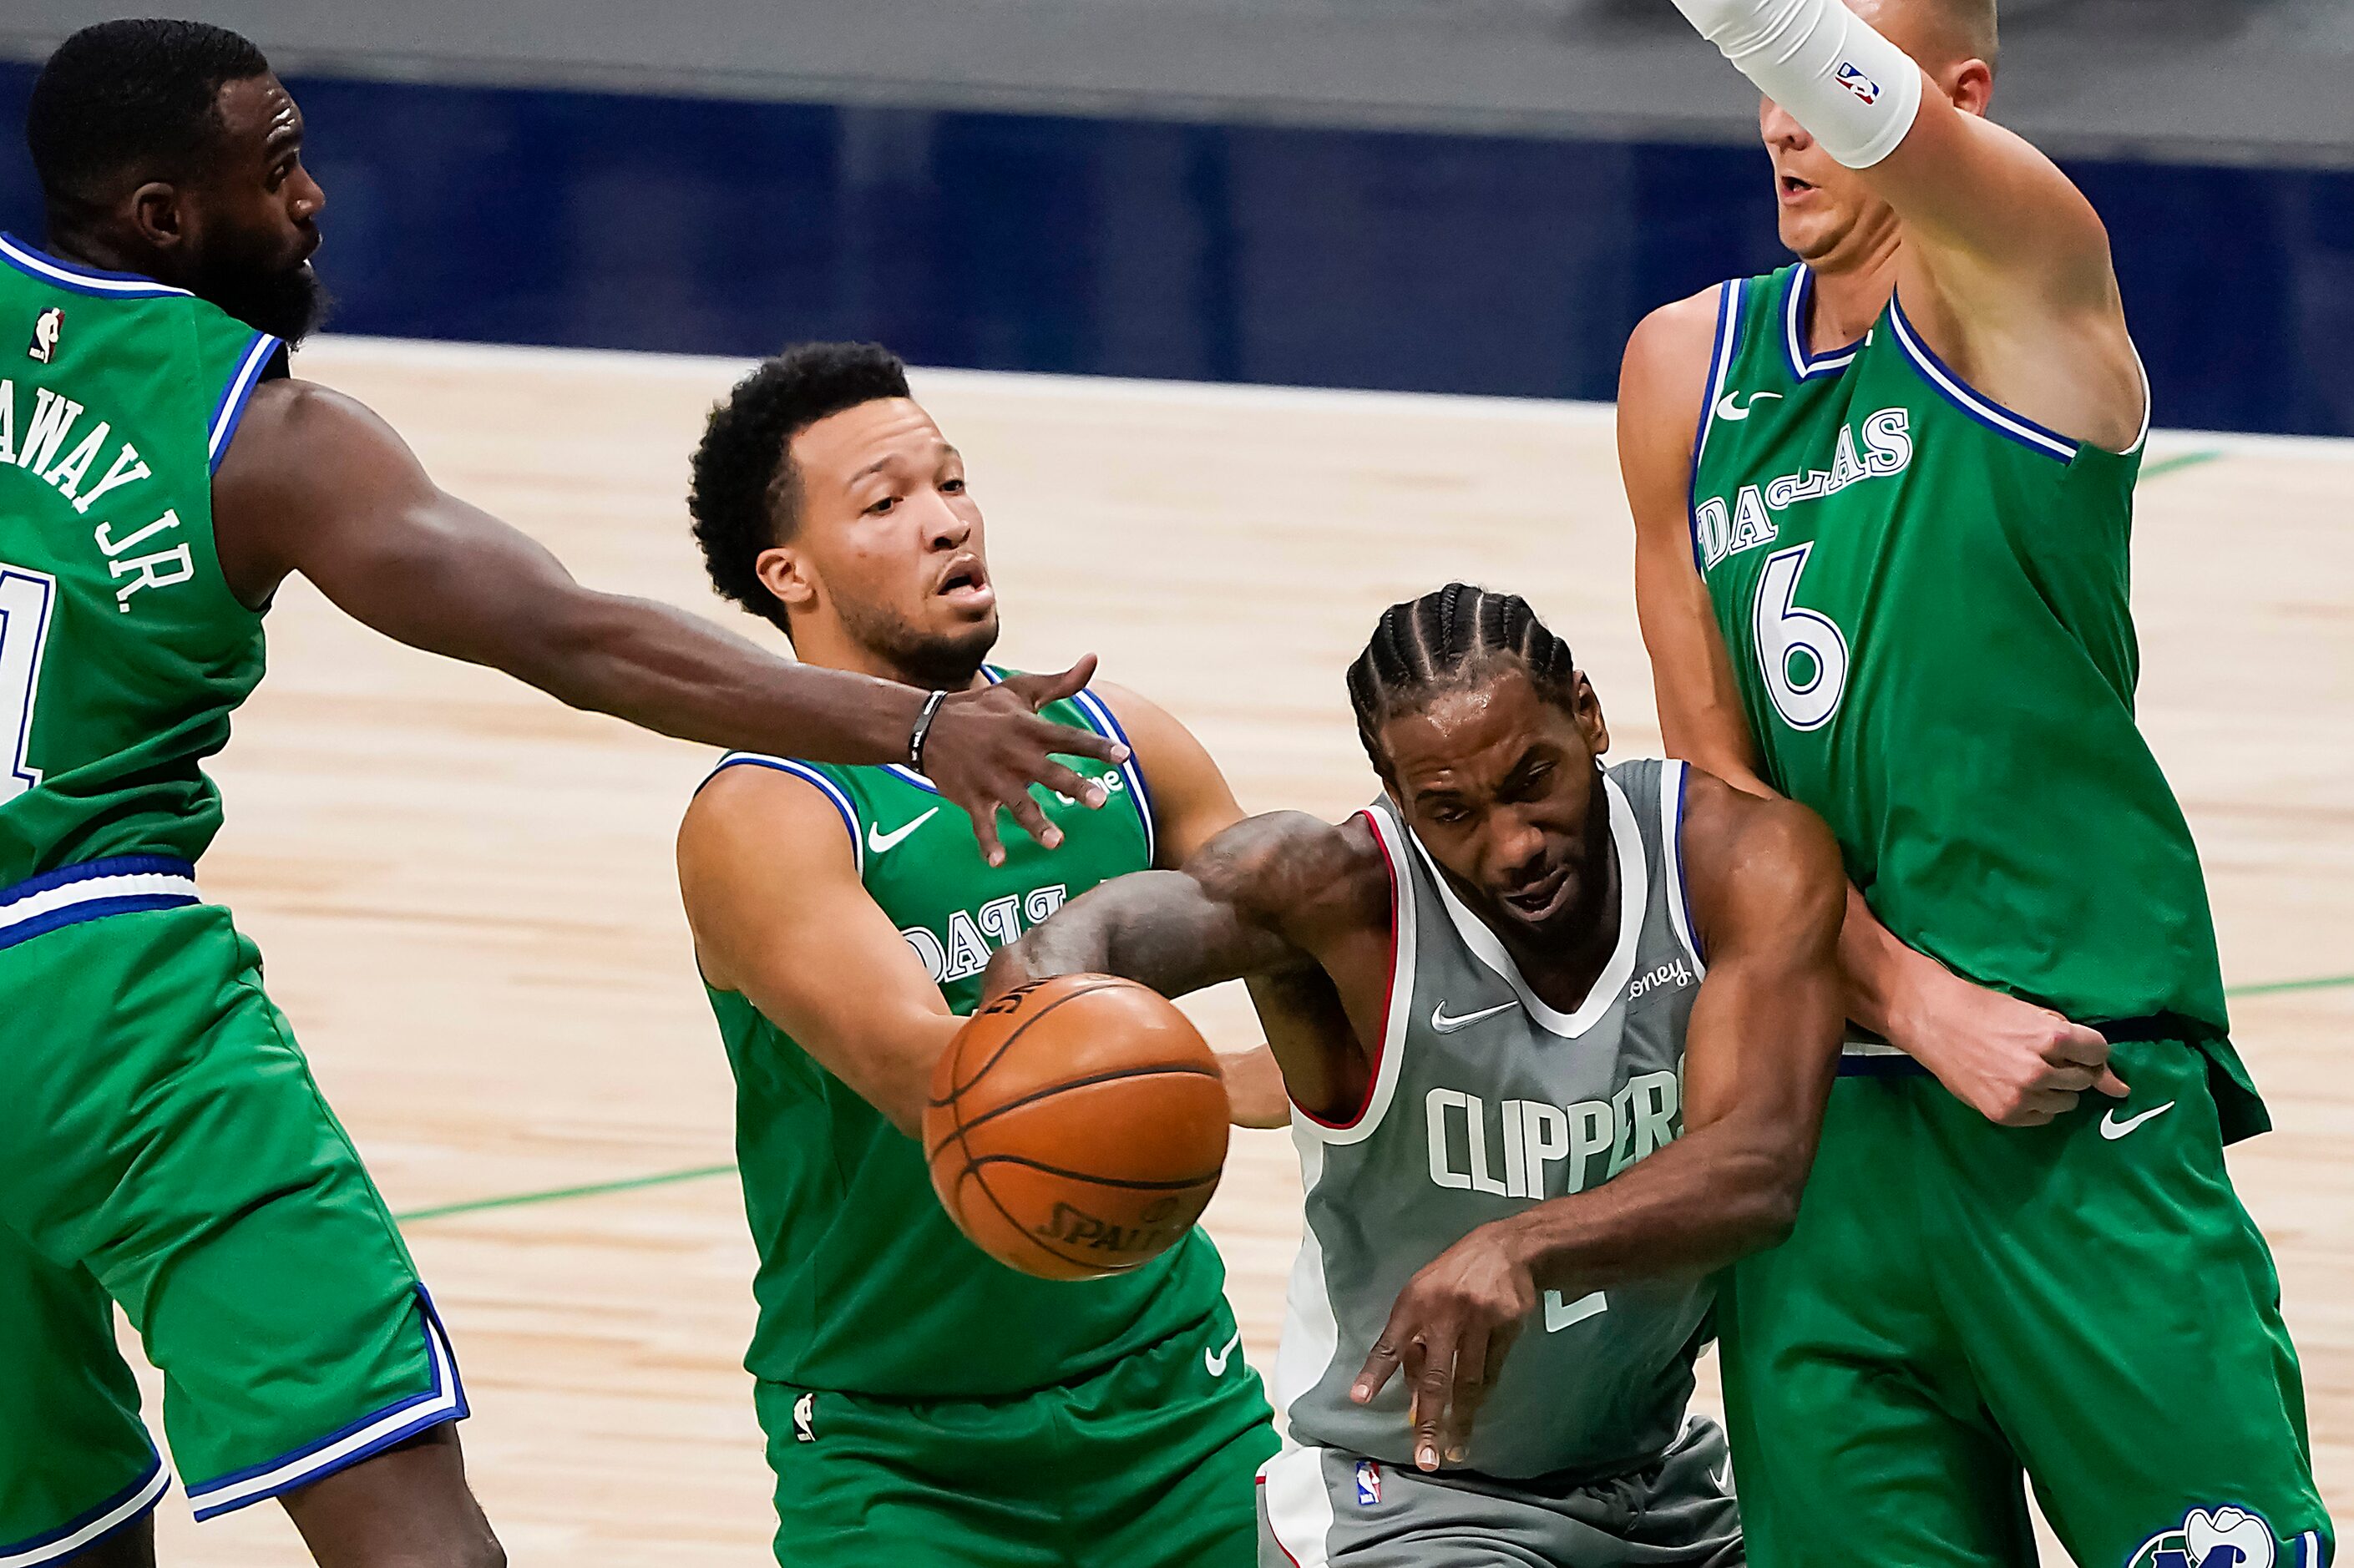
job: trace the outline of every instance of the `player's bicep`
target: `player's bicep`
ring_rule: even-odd
[[[904,1128],[914,1127],[933,1064],[957,1022],[924,964],[862,885],[846,825],[826,799],[801,779],[752,765],[738,765],[708,784],[691,808],[680,835],[679,860],[683,895],[705,978],[716,988],[738,992],[811,1054]]]
[[[215,483],[216,508],[225,520],[225,556],[251,557],[250,567],[235,575],[273,582],[290,571],[303,576],[353,619],[404,643],[456,658],[512,669],[527,662],[523,651],[546,641],[551,617],[588,599],[548,549],[520,531],[441,490],[397,432],[365,405],[327,388],[281,381],[256,397]]]
[[[1964,259],[1970,274],[1984,273],[1996,296],[2025,288],[2040,304],[2109,302],[2115,291],[2107,233],[2092,204],[2049,156],[2020,135],[1931,92],[1905,141],[1885,161],[1862,174],[1896,211],[1931,270],[1950,287],[1973,281],[1953,273],[1950,262]]]
[[[1687,864],[1709,964],[1691,1016],[1687,1039],[1685,1100],[1687,1130],[1738,1120],[1767,1141],[1810,1153],[1845,1029],[1837,943],[1845,908],[1846,884],[1835,842],[1819,820],[1795,802],[1747,800],[1712,778],[1691,780],[1700,809],[1687,815]]]

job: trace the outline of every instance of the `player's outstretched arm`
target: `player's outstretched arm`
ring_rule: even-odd
[[[691,803],[678,835],[677,858],[682,894],[703,977],[716,989],[737,992],[911,1138],[917,1134],[934,1066],[961,1024],[910,947],[861,884],[853,847],[837,810],[807,781],[772,768],[746,765],[728,768],[708,782]]]
[[[216,531],[230,586],[248,604],[263,604],[287,574],[300,573],[361,622],[412,646],[504,671],[575,707],[608,713],[651,730],[710,745],[852,764],[905,763],[928,697],[921,690],[778,659],[690,613],[658,602],[586,589],[537,542],[440,489],[393,429],[359,402],[320,387],[281,379],[256,390],[214,484]],[[1055,753],[1120,760],[1126,749],[1097,736],[1036,717],[1035,707],[1080,688],[1093,670],[1090,659],[1060,676],[1029,676],[947,697],[933,718],[922,751],[923,767],[941,792],[973,815],[985,853],[1001,859],[995,818],[1001,807],[1050,843],[1057,838],[1027,790],[1034,781],[1099,804],[1100,793],[1051,757]]]
[[[1927,0],[1880,0],[1872,13],[1893,33],[1937,51],[1919,61],[1840,0],[1674,0],[1688,19],[1832,158],[1858,174],[1895,212],[1904,229],[1902,300],[1915,329],[1978,390],[2066,435],[2118,451],[2136,441],[2147,417],[2146,386],[2127,334],[2105,230],[2090,203],[2052,162],[2025,140],[1984,118],[1994,79],[1988,61],[1969,57],[1970,39]]]
[[[1462,1456],[1479,1409],[1521,1327],[1548,1287],[1573,1298],[1625,1280],[1701,1274],[1786,1237],[1795,1220],[1840,1049],[1841,1012],[1837,949],[1844,889],[1836,846],[1821,821],[1791,801],[1758,799],[1700,774],[1691,777],[1684,831],[1686,863],[1709,966],[1690,1021],[1683,1083],[1684,1134],[1596,1189],[1546,1201],[1473,1231],[1417,1274],[1404,1289],[1351,1393],[1360,1404],[1372,1400],[1394,1374],[1408,1380],[1417,1465],[1427,1470]]]
[[[1243,813],[1215,761],[1194,736],[1168,712],[1132,692],[1104,682],[1094,687],[1136,749],[1138,771],[1146,779],[1156,832],[1156,869],[1180,868],[1216,837],[1243,820]],[[1312,1039],[1341,1016],[1336,993],[1320,969],[1310,968],[1284,975],[1250,975],[1243,978],[1268,1038]],[[1282,1076],[1267,1044],[1243,1052],[1218,1052],[1233,1122],[1243,1127],[1267,1128],[1288,1126],[1290,1109]]]
[[[1337,1114],[1360,1102],[1371,1066],[1362,1041],[1379,1038],[1388,957],[1389,885],[1378,848],[1362,821],[1335,826],[1301,812],[1246,818],[1207,843],[1179,871],[1148,872],[1111,880],[1073,901],[994,957],[983,984],[991,997],[1033,981],[1067,973],[1103,972],[1135,980],[1171,998],[1239,978],[1278,1003],[1261,1016],[1291,1100],[1314,1112]]]

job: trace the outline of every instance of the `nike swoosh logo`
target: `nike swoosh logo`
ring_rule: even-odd
[[[2105,1112],[2099,1126],[2104,1139],[2114,1140],[2124,1138],[2143,1124],[2173,1108],[2177,1102],[2169,1101],[2158,1107],[2133,1117],[2122,1122],[2116,1121],[2115,1108]]]
[[[1712,1478],[1718,1491],[1730,1494],[1731,1490],[1732,1462],[1729,1456],[1725,1462]]]
[[[1205,1348],[1204,1353],[1204,1365],[1212,1377],[1223,1377],[1230,1359],[1239,1341],[1240,1334],[1238,1330],[1221,1350],[1214,1351]]]
[[[885,853],[903,842],[939,811],[940,808],[934,807],[902,827],[887,834],[879,832],[875,825],[870,824],[867,836],[868,846],[871,853],[879,855]]]
[[[1744,407],[1738,402],[1741,394],[1730,390],[1721,397],[1715,406],[1716,416],[1725,420],[1737,422],[1747,419],[1758,402],[1769,399],[1779,400],[1784,395],[1769,392],[1759,392],[1751,396],[1748,406]]]
[[[1451,1033],[1479,1021],[1511,1010],[1518,1004],[1513,1001],[1508,1001],[1479,1012],[1458,1016],[1450,1016],[1445,1012],[1445,1005],[1442,1001],[1435,1005],[1430,1022],[1435,1031],[1443,1033]]]

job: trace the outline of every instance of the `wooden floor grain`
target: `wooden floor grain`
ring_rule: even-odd
[[[731,1157],[731,1085],[692,966],[669,862],[672,832],[707,754],[566,710],[502,679],[408,652],[357,629],[295,582],[270,617],[271,673],[219,764],[230,822],[202,874],[267,953],[269,981],[394,1206],[403,1211],[722,1163]],[[1657,748],[1648,674],[1630,606],[1628,532],[1605,409],[925,374],[917,389],[968,458],[1006,609],[1005,660],[1039,668],[1097,651],[1109,677],[1153,695],[1199,731],[1251,808],[1346,812],[1373,791],[1345,708],[1341,674],[1383,606],[1457,576],[1526,593],[1571,641],[1603,697],[1621,756]],[[416,1221],[408,1236],[455,1338],[476,1415],[462,1427],[475,1482],[516,1563],[589,1568],[759,1563],[773,1524],[740,1352],[751,1325],[750,1255],[733,1180],[724,1177]],[[2211,877],[2230,978],[2242,984],[2354,973],[2354,555],[2346,532],[2354,462],[2332,447],[2172,437],[2156,453],[2221,452],[2145,484],[2136,563],[2144,722],[2188,809]],[[686,454],[734,367],[723,362],[327,341],[302,355],[302,374],[350,390],[388,416],[446,485],[545,539],[588,582],[696,607],[757,637],[760,628],[710,597],[684,524]],[[2324,1489],[2354,1510],[2354,1084],[2338,1054],[2354,1017],[2354,988],[2249,995],[2235,1004],[2242,1045],[2270,1097],[2280,1128],[2232,1156],[2246,1201],[2279,1249],[2289,1317],[2304,1351]],[[1212,1215],[1252,1360],[1268,1364],[1299,1221],[1299,1180],[1283,1134],[1243,1134]],[[167,1562],[258,1568],[308,1561],[274,1507],[196,1528],[175,1496],[158,1524]],[[1214,992],[1196,1006],[1214,1033],[1240,1042],[1247,1010]]]

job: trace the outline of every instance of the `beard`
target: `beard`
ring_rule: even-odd
[[[291,269],[270,270],[235,258],[206,265],[192,282],[191,291],[240,321],[295,346],[318,328],[331,311],[333,300],[307,260]]]
[[[890,611],[842,606],[842,623],[854,642],[887,662],[897,678],[906,683],[928,689],[960,691],[970,686],[1001,633],[998,617],[992,612],[986,620],[949,634],[921,632]]]

